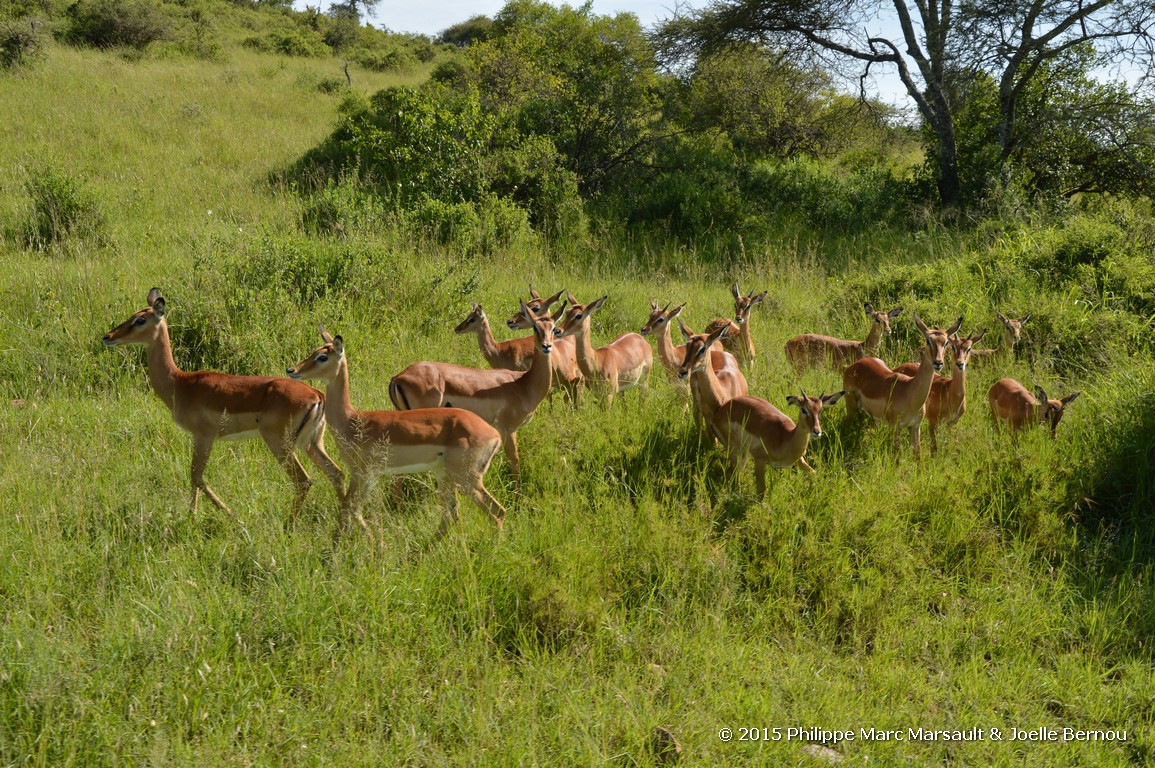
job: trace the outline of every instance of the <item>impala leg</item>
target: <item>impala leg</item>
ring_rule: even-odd
[[[801,470],[805,470],[812,476],[816,476],[817,474],[815,470],[807,463],[804,457],[800,457],[795,466]]]
[[[456,483],[448,477],[440,479],[438,486],[438,492],[442,499],[443,505],[443,517],[435,538],[439,539],[447,533],[451,527],[460,523],[460,519],[456,489]]]
[[[928,429],[930,441],[931,454],[933,455],[937,454],[938,448],[936,432],[936,425],[933,421],[928,424]]]
[[[229,514],[233,514],[229,508],[204,481],[203,476],[216,438],[211,437],[203,438],[198,436],[194,437],[193,454],[191,465],[191,478],[192,490],[191,509],[194,513],[196,510],[199,493],[203,492],[215,506]]]
[[[291,511],[290,522],[295,522],[303,505],[306,496],[312,484],[312,480],[299,461],[291,441],[287,440],[282,430],[274,428],[270,429],[261,429],[261,436],[266,445],[275,456],[278,462],[288,475],[295,488],[295,493]]]
[[[333,485],[339,502],[343,499],[345,480],[344,474],[337,464],[325,451],[322,433],[318,434],[316,439],[308,444],[305,449],[306,455],[328,478]]]
[[[511,433],[507,435],[502,435],[502,441],[505,454],[510,466],[515,488],[520,490],[521,484],[521,478],[519,454],[516,433]]]
[[[764,498],[766,488],[765,479],[766,461],[761,458],[755,457],[754,466],[757,499],[761,502]]]
[[[912,450],[915,460],[921,460],[921,435],[920,424],[917,424],[908,428]]]
[[[482,478],[478,477],[472,486],[463,488],[479,506],[490,514],[499,531],[503,530],[504,520],[506,510],[489,492],[484,485]]]
[[[360,509],[369,489],[369,483],[365,478],[357,474],[353,474],[350,479],[349,486],[344,498],[343,511],[334,538],[335,545],[346,528],[351,525],[351,521],[355,518],[362,528],[369,540],[372,546],[375,542],[374,533],[362,515]]]

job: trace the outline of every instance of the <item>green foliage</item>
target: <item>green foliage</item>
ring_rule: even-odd
[[[465,21],[450,26],[443,30],[438,37],[440,42],[461,47],[466,47],[475,42],[482,42],[488,38],[492,30],[494,22],[491,18],[483,15],[476,15]]]
[[[172,30],[172,19],[160,7],[149,0],[81,0],[68,9],[69,25],[65,34],[67,40],[73,43],[103,48],[126,47],[141,51],[152,43],[170,38]]]
[[[269,30],[261,35],[249,37],[242,43],[247,47],[260,52],[299,57],[320,57],[330,55],[331,51],[319,34],[306,28],[298,27]]]
[[[42,33],[32,18],[0,20],[0,69],[12,69],[31,65],[43,55],[45,42]]]
[[[29,171],[25,186],[31,205],[31,217],[24,230],[23,240],[26,246],[39,249],[70,240],[101,241],[106,235],[107,225],[98,194],[85,182],[65,172],[58,171],[49,166]]]
[[[814,227],[836,227],[854,230],[876,226],[881,222],[895,221],[908,201],[908,187],[890,172],[879,167],[870,167],[850,172],[840,172],[828,165],[804,158],[782,163],[761,163],[751,169],[748,185],[750,196],[780,214],[799,217]]]

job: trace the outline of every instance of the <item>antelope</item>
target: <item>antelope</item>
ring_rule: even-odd
[[[522,372],[499,370],[483,370],[444,363],[424,362],[415,363],[392,378],[388,393],[398,411],[422,408],[457,407],[473,412],[497,429],[501,437],[516,486],[520,486],[520,465],[517,438],[517,431],[531,420],[538,406],[549,393],[552,379],[551,355],[554,348],[554,323],[564,311],[564,304],[553,317],[535,315],[523,301],[520,306],[522,315],[533,324],[534,356],[529,370]]]
[[[374,536],[359,509],[379,474],[402,475],[428,471],[435,472],[445,509],[438,535],[443,534],[452,523],[459,521],[456,492],[462,490],[491,516],[500,531],[503,526],[505,510],[484,486],[484,476],[501,443],[500,433],[474,413],[458,408],[435,408],[400,411],[358,411],[350,402],[348,364],[342,337],[331,335],[320,326],[323,344],[302,361],[286,371],[291,378],[320,380],[326,384],[325,417],[336,435],[340,452],[350,471],[349,489],[342,499],[341,516],[334,538],[335,542],[354,516],[372,543]]]
[[[602,297],[587,305],[581,305],[574,296],[567,291],[567,300],[571,306],[561,326],[555,330],[556,337],[563,339],[573,337],[575,341],[578,365],[584,378],[605,388],[607,397],[607,407],[611,406],[616,394],[638,385],[645,389],[653,360],[653,353],[648,343],[638,333],[624,333],[609,344],[595,349],[590,340],[590,317],[603,306],[608,296]]]
[[[323,441],[325,426],[324,395],[305,384],[282,378],[233,375],[208,371],[182,372],[174,361],[166,318],[166,302],[156,287],[147,294],[147,306],[103,336],[104,346],[143,345],[147,350],[147,372],[152,389],[168,408],[176,424],[193,436],[190,509],[195,513],[201,492],[217,507],[231,515],[232,511],[204,481],[204,472],[217,439],[245,439],[260,436],[288,475],[295,489],[291,518],[297,517],[312,481],[295,454],[299,447],[331,481],[339,499],[343,497],[344,475],[325,451]]]
[[[488,319],[481,305],[474,302],[472,311],[454,330],[455,334],[473,333],[477,337],[481,353],[492,368],[517,371],[528,370],[533,361],[534,338],[530,336],[498,342],[494,339]]]
[[[715,350],[714,346],[722,342],[731,332],[729,324],[722,326],[710,334],[693,334],[682,324],[682,330],[687,339],[682,362],[678,369],[678,376],[681,381],[688,381],[696,422],[705,424],[710,435],[717,437],[712,428],[712,417],[720,407],[734,398],[748,395],[748,385],[733,355]],[[716,368],[714,361],[715,356],[723,356],[724,364]],[[706,353],[708,349],[710,353],[708,364]]]
[[[1036,392],[1033,396],[1022,384],[1012,378],[1003,378],[992,385],[988,392],[988,400],[991,410],[993,423],[997,431],[1004,421],[1015,433],[1033,423],[1050,426],[1052,439],[1057,436],[1057,428],[1065,412],[1065,407],[1078,398],[1082,392],[1077,391],[1060,400],[1050,399],[1042,387],[1036,387]]]
[[[650,299],[651,313],[646,323],[640,330],[640,335],[646,338],[657,331],[657,344],[659,359],[668,373],[676,391],[683,397],[690,397],[690,385],[677,374],[685,356],[686,344],[676,346],[672,343],[670,326],[672,321],[680,315],[685,304],[671,309],[668,303],[665,308],[659,308],[655,300]],[[711,364],[716,371],[724,368],[729,360],[736,360],[731,354],[720,350],[711,350]],[[678,318],[678,322],[687,337],[693,335]]]
[[[811,368],[827,365],[841,371],[852,363],[865,357],[876,357],[881,344],[882,334],[891,334],[891,321],[904,311],[901,306],[893,308],[888,312],[876,311],[870,303],[864,303],[864,310],[872,322],[865,341],[845,340],[818,334],[805,334],[790,339],[785,346],[785,355],[799,375]]]
[[[553,387],[562,389],[569,401],[577,406],[583,381],[583,376],[576,359],[576,348],[573,338],[555,339],[554,348],[550,358],[553,371]],[[564,291],[560,291],[547,298],[540,295],[530,283],[529,290],[531,299],[525,304],[535,316],[547,313],[549,308],[559,299]],[[531,329],[533,323],[519,311],[506,321],[507,327],[511,330]]]
[[[802,397],[788,396],[787,403],[800,407],[800,418],[797,424],[767,401],[754,397],[737,397],[720,407],[713,416],[713,425],[728,453],[731,477],[736,479],[750,456],[754,457],[757,498],[763,500],[765,493],[765,469],[767,465],[780,468],[797,467],[813,475],[817,474],[804,458],[810,439],[822,437],[820,414],[824,407],[835,403],[844,396],[844,391],[811,398],[802,390]]]
[[[1015,347],[1022,338],[1022,326],[1031,318],[1032,312],[1017,319],[1013,319],[996,310],[995,314],[1003,326],[1003,338],[999,347],[992,349],[975,350],[973,354],[980,357],[984,357],[1000,355],[1012,355]]]
[[[929,426],[932,453],[937,452],[936,430],[940,424],[950,425],[956,423],[966,411],[966,375],[967,365],[973,352],[973,345],[983,338],[985,334],[985,330],[961,339],[956,335],[950,337],[949,341],[956,371],[950,379],[935,373],[925,407],[925,416]],[[919,364],[907,362],[893,368],[895,372],[914,377],[918,371]]]
[[[743,296],[736,282],[730,287],[735,303],[735,316],[733,321],[720,317],[710,322],[704,330],[705,334],[710,334],[724,325],[730,327],[730,333],[723,342],[723,347],[737,358],[741,365],[748,368],[755,360],[755,348],[749,327],[750,313],[754,306],[764,301],[766,297],[766,290],[756,295],[751,291],[750,295]]]
[[[962,316],[946,330],[928,328],[915,312],[913,320],[926,341],[920,349],[920,363],[913,377],[892,371],[878,358],[863,358],[851,364],[843,373],[844,391],[847,397],[847,411],[852,417],[860,406],[874,419],[885,421],[895,429],[895,451],[899,449],[900,436],[899,429],[906,428],[909,432],[912,450],[916,459],[921,458],[920,426],[924,416],[925,406],[933,381],[933,373],[943,368],[943,353],[949,337],[956,333],[962,321]]]

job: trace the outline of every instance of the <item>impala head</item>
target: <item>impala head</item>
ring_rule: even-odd
[[[562,338],[575,335],[583,327],[588,331],[590,317],[603,306],[608,296],[604,296],[587,305],[581,305],[573,295],[566,291],[568,301],[571,309],[565,314],[564,322],[554,330],[555,336]]]
[[[871,303],[865,303],[864,308],[866,313],[876,325],[880,326],[882,333],[887,334],[891,334],[891,321],[903,312],[903,308],[901,306],[893,308],[888,312],[880,311],[876,311],[873,307]]]
[[[996,310],[996,316],[1003,325],[1005,330],[1004,337],[1013,345],[1022,339],[1022,327],[1031,317],[1031,312],[1018,319],[1010,318]]]
[[[720,341],[730,333],[730,328],[728,324],[719,328],[711,333],[693,334],[679,321],[683,332],[687,337],[683,361],[678,370],[679,379],[687,379],[693,371],[698,370],[709,364],[710,358],[709,352],[714,344]]]
[[[811,437],[818,438],[823,435],[820,421],[820,414],[824,406],[833,404],[843,397],[845,391],[841,391],[828,395],[823,392],[818,398],[807,396],[804,390],[801,390],[801,398],[792,395],[787,397],[787,402],[800,407],[800,423],[805,422],[809,423]]]
[[[961,316],[948,329],[928,328],[915,311],[913,318],[916,326],[923,335],[925,342],[925,349],[929,354],[929,358],[935,372],[941,372],[944,365],[944,351],[950,336],[956,334],[963,320]]]
[[[681,313],[684,308],[685,304],[680,305],[670,310],[670,302],[663,308],[659,308],[655,300],[650,299],[651,313],[647,322],[640,330],[641,336],[647,336],[657,331],[660,331],[676,317]]]
[[[105,346],[111,347],[126,344],[148,344],[155,338],[164,322],[165,301],[157,288],[152,288],[147,295],[147,307],[134,313],[129,318],[103,336],[102,340]]]
[[[550,306],[557,302],[566,291],[562,290],[549,297],[542,297],[530,283],[530,293],[531,299],[525,303],[530,309],[534,315],[542,315],[548,312]],[[527,329],[533,326],[519,311],[506,321],[507,327],[512,330]]]
[[[454,330],[455,334],[462,334],[472,332],[476,332],[484,326],[486,322],[486,316],[481,305],[474,301],[472,311],[461,323],[456,326]]]
[[[312,379],[330,382],[335,378],[344,355],[343,339],[339,335],[335,337],[328,333],[323,326],[319,326],[319,330],[323,344],[307,357],[296,365],[287,369],[287,375],[291,378],[297,380],[305,380]]]
[[[965,371],[975,344],[985,336],[985,329],[960,340],[957,334],[952,335],[949,340],[956,369],[960,371]]]
[[[1043,387],[1037,386],[1035,396],[1039,402],[1038,413],[1040,425],[1050,425],[1052,438],[1057,437],[1057,428],[1065,412],[1065,407],[1080,396],[1081,392],[1077,391],[1060,400],[1049,399]]]
[[[535,340],[543,354],[551,354],[555,341],[555,324],[565,312],[565,302],[551,315],[546,313],[537,316],[526,302],[522,301],[519,305],[519,316],[533,328]]]
[[[735,304],[735,311],[734,322],[740,326],[746,323],[749,317],[750,312],[754,306],[764,301],[766,297],[766,291],[756,294],[752,292],[748,296],[743,296],[737,283],[731,285],[731,292],[734,298]]]

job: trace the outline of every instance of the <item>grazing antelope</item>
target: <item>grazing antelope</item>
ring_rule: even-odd
[[[287,372],[292,379],[320,379],[326,386],[325,417],[336,435],[340,452],[350,471],[350,483],[341,505],[342,515],[335,534],[336,540],[354,516],[372,541],[373,535],[359,509],[377,476],[381,474],[401,475],[429,471],[436,473],[445,511],[439,534],[444,533],[450,524],[459,520],[456,491],[463,491],[491,516],[500,531],[503,525],[505,510],[484,487],[484,476],[501,443],[501,434],[476,414],[457,408],[439,408],[398,411],[357,411],[350,402],[348,365],[342,336],[333,337],[323,327],[319,329],[324,344]]]
[[[551,357],[551,362],[553,373],[553,387],[562,389],[569,401],[577,406],[583,381],[583,376],[577,362],[575,341],[571,338],[556,339]],[[560,291],[549,297],[542,297],[530,283],[529,290],[531,298],[526,304],[533,314],[538,316],[548,313],[549,307],[556,303],[564,291]],[[511,330],[531,329],[533,323],[519,311],[506,321],[507,327]]]
[[[204,473],[216,439],[244,439],[260,436],[290,478],[296,490],[292,510],[293,519],[297,516],[312,482],[295,453],[300,447],[333,483],[339,499],[343,497],[344,475],[324,450],[323,441],[325,426],[324,395],[307,385],[282,378],[232,375],[208,371],[186,373],[175,365],[167,326],[165,300],[155,287],[148,292],[147,306],[102,337],[105,346],[144,345],[147,349],[148,378],[153,389],[169,409],[177,425],[194,436],[191,469],[192,494],[190,507],[195,512],[201,491],[219,508],[232,515],[231,510],[204,481]]]
[[[564,311],[564,303],[553,317],[549,315],[537,316],[522,301],[521,312],[533,325],[534,357],[528,371],[484,370],[443,363],[425,362],[415,363],[392,378],[389,388],[390,397],[398,410],[445,407],[458,407],[475,413],[498,430],[503,442],[515,485],[520,486],[520,467],[517,437],[517,431],[531,420],[538,406],[550,392],[552,374],[550,358],[554,348],[554,323]]]
[[[676,391],[685,398],[690,396],[690,385],[677,374],[685,358],[686,344],[676,346],[672,343],[670,326],[672,321],[680,315],[685,304],[671,309],[668,303],[665,308],[659,308],[655,300],[651,299],[650,303],[652,311],[646,323],[640,330],[640,335],[646,337],[656,332],[659,359],[669,375]],[[711,350],[711,365],[717,370],[724,368],[729,360],[735,360],[732,354],[719,350]],[[678,322],[687,337],[693,335],[678,318]]]
[[[966,372],[968,362],[973,351],[973,345],[985,336],[985,330],[961,339],[956,335],[950,337],[949,341],[954,361],[955,373],[949,378],[934,374],[924,413],[929,426],[929,432],[932,453],[937,452],[936,430],[940,424],[950,425],[956,423],[966,411]],[[897,366],[893,371],[913,377],[917,374],[919,364],[907,362]]]
[[[899,450],[900,428],[906,428],[909,432],[912,450],[916,459],[921,457],[920,425],[924,417],[925,406],[933,381],[933,373],[943,369],[943,353],[949,337],[956,333],[962,321],[962,316],[946,330],[928,328],[915,313],[914,322],[924,337],[925,343],[920,349],[920,362],[916,373],[912,376],[892,371],[878,358],[864,358],[853,363],[844,371],[843,380],[849,414],[853,416],[861,406],[873,419],[888,422],[895,430],[895,451]]]
[[[1015,347],[1022,338],[1022,326],[1031,318],[1032,312],[1017,319],[1013,319],[996,310],[996,316],[1003,326],[1003,338],[999,347],[992,349],[975,350],[973,354],[979,357],[1013,355]]]
[[[561,339],[573,337],[575,341],[578,365],[585,380],[606,388],[607,406],[611,406],[615,395],[639,384],[644,390],[648,383],[648,378],[653,361],[653,353],[648,343],[638,333],[624,333],[609,344],[595,349],[590,340],[590,317],[603,306],[607,296],[602,297],[587,305],[580,304],[575,297],[567,292],[567,300],[571,305],[563,323],[554,332]]]
[[[1065,412],[1065,407],[1079,397],[1081,393],[1077,391],[1060,400],[1050,399],[1042,387],[1037,387],[1035,395],[1031,394],[1022,384],[1012,378],[1003,378],[992,385],[988,392],[988,400],[991,410],[993,423],[997,431],[1001,423],[1005,423],[1014,431],[1022,430],[1032,423],[1050,426],[1052,439],[1057,436],[1057,428]]]
[[[755,348],[749,326],[750,313],[754,306],[764,301],[766,297],[766,290],[756,295],[752,291],[749,295],[743,296],[736,282],[730,287],[735,303],[735,316],[733,322],[726,318],[717,318],[709,323],[703,332],[710,335],[721,326],[730,327],[730,332],[723,342],[723,347],[737,358],[741,365],[748,368],[755,360]]]
[[[517,371],[527,371],[532,363],[535,345],[533,336],[512,339],[507,341],[497,342],[494,337],[487,317],[481,305],[474,302],[472,311],[454,330],[455,334],[473,333],[477,337],[481,353],[492,368]]]
[[[723,325],[711,334],[693,334],[682,324],[682,330],[687,339],[682,362],[678,369],[679,380],[689,381],[690,394],[696,423],[706,425],[708,433],[716,437],[712,425],[713,416],[720,407],[734,398],[748,395],[748,384],[733,355],[715,350],[714,346],[722,342],[731,333],[730,326]],[[723,365],[716,366],[714,360],[715,356],[723,356]],[[710,351],[708,364],[706,351]]]
[[[815,471],[805,460],[804,456],[811,438],[822,437],[820,414],[824,407],[836,403],[845,393],[823,394],[816,398],[807,396],[802,390],[802,398],[790,395],[786,402],[800,407],[800,418],[797,424],[767,401],[754,397],[737,397],[723,405],[714,414],[713,425],[728,453],[731,477],[736,479],[750,456],[754,458],[756,488],[759,501],[765,495],[765,469],[767,465],[780,468],[797,467],[815,475]]]
[[[845,340],[818,334],[805,334],[790,339],[785,346],[785,356],[800,376],[809,368],[827,365],[840,371],[852,363],[865,357],[876,357],[881,344],[882,336],[891,334],[891,321],[904,311],[902,307],[895,307],[888,312],[876,311],[870,303],[864,303],[864,309],[871,322],[871,327],[864,341]]]

